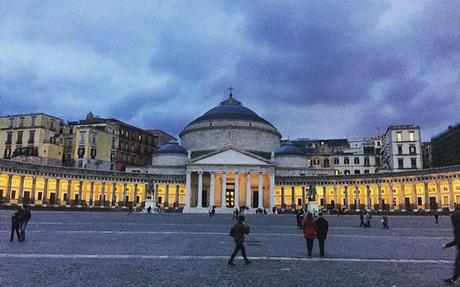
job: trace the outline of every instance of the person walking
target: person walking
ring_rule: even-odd
[[[26,229],[31,218],[31,213],[30,208],[28,205],[24,205],[24,208],[20,217],[20,226],[21,236],[20,241],[24,241],[25,239],[25,237]]]
[[[302,222],[301,211],[299,210],[297,210],[296,215],[297,228],[298,230],[302,230]]]
[[[359,227],[363,227],[364,225],[364,217],[363,213],[360,213],[360,223]]]
[[[382,221],[383,229],[389,229],[388,218],[385,214],[382,218]]]
[[[307,247],[308,256],[312,256],[312,252],[314,240],[316,237],[316,233],[317,227],[314,220],[313,219],[313,215],[309,211],[306,216],[304,220],[302,225],[303,229],[304,237],[306,241]]]
[[[451,223],[453,228],[454,240],[443,245],[443,248],[448,248],[454,246],[458,247],[457,248],[457,253],[454,267],[454,271],[453,276],[449,278],[444,280],[444,282],[451,285],[452,284],[457,280],[460,275],[460,209],[458,206],[455,211],[452,213],[451,218]]]
[[[11,228],[11,232],[10,241],[13,241],[14,237],[14,233],[16,232],[17,237],[18,241],[21,241],[20,232],[21,213],[20,209],[18,209],[12,216],[11,221],[12,225]]]
[[[276,213],[276,209],[275,205],[272,209],[272,214],[274,215]]]
[[[234,239],[235,244],[235,248],[228,262],[228,265],[233,266],[235,266],[234,260],[238,252],[241,250],[246,265],[251,264],[251,261],[247,258],[244,243],[246,233],[247,234],[249,234],[250,230],[250,226],[245,221],[245,217],[241,215],[240,215],[237,222],[231,229],[230,234]]]
[[[328,226],[328,221],[324,218],[322,212],[318,213],[318,218],[315,222],[315,223],[317,227],[317,237],[319,244],[320,256],[323,257],[325,256],[325,250],[324,252],[325,246],[325,241],[327,237],[328,230],[329,224]]]
[[[438,211],[435,211],[434,216],[436,224],[439,224],[438,218],[439,220],[439,215]]]
[[[152,209],[150,205],[147,209],[148,214],[151,214],[151,211]]]
[[[368,211],[366,214],[366,223],[364,225],[365,228],[370,228],[371,226],[371,221],[370,221],[372,217],[371,216]]]

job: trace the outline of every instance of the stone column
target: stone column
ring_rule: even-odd
[[[71,185],[72,181],[69,179],[67,179],[67,196],[66,205],[70,205],[71,195]]]
[[[281,208],[286,208],[284,207],[285,203],[285,193],[284,186],[281,186]]]
[[[175,197],[176,207],[179,207],[179,197],[180,189],[178,184],[176,184],[176,192]]]
[[[203,191],[202,187],[203,183],[203,179],[202,178],[203,174],[200,170],[198,173],[198,197],[197,208],[202,208],[202,201]]]
[[[212,172],[210,174],[210,193],[209,197],[210,199],[209,203],[209,207],[211,207],[215,205],[215,193],[214,195],[215,189],[215,174],[216,173]]]
[[[44,187],[42,200],[42,204],[45,205],[47,204],[47,200],[48,186],[48,178],[44,178]]]
[[[394,206],[393,202],[394,198],[393,190],[393,186],[390,182],[390,184],[388,184],[389,188],[389,194],[390,198],[389,207],[390,211],[394,210]]]
[[[449,195],[449,208],[452,209],[450,210],[455,209],[455,202],[454,193],[453,182],[450,178],[448,181]]]
[[[366,186],[367,198],[367,208],[368,210],[372,209],[371,206],[371,192],[370,185],[368,185]]]
[[[19,195],[19,198],[21,202],[23,201],[24,193],[24,181],[25,177],[24,176],[20,176],[20,182],[19,193],[18,191]]]
[[[100,195],[100,206],[102,206],[100,207],[105,206],[105,200],[104,198],[105,194],[105,190],[106,182],[102,182],[102,189]]]
[[[424,187],[425,203],[425,209],[428,210],[430,209],[429,192],[429,189],[428,182],[424,182]]]
[[[442,208],[441,193],[440,181],[437,180],[436,183],[436,197],[437,209],[441,209]]]
[[[13,175],[8,175],[7,192],[8,199],[11,201],[12,197],[11,199],[12,193],[12,185]]]
[[[407,210],[407,208],[405,202],[405,185],[401,183],[400,186],[400,193],[399,191],[400,199],[400,210],[404,210],[403,211]]]
[[[377,183],[378,199],[379,202],[378,203],[379,209],[380,211],[383,210],[382,196],[382,192],[381,185],[380,182],[378,185]]]
[[[338,199],[337,187],[335,184],[333,187],[334,204],[335,206],[333,207],[337,208],[337,204],[339,204]]]
[[[224,172],[222,172],[222,184],[221,189],[221,208],[226,208],[226,173]]]
[[[54,204],[60,205],[60,178],[57,178],[56,181],[56,190],[55,188],[56,198],[57,202]]]
[[[79,182],[79,193],[78,202],[75,202],[76,205],[80,205],[82,204],[83,196],[83,188],[84,182],[85,181],[81,180]],[[90,203],[89,198],[87,204],[88,206]]]
[[[258,208],[263,208],[263,191],[262,172],[260,172],[258,178]]]
[[[94,206],[94,183],[93,180],[90,184],[90,193],[89,204],[90,206]]]
[[[111,202],[111,206],[116,206],[116,182],[113,182],[112,185],[112,189]]]
[[[246,176],[246,202],[245,204],[248,208],[251,207],[251,173],[247,173]]]
[[[158,203],[159,191],[159,185],[157,184],[155,184],[154,194],[154,198],[157,203]]]
[[[36,203],[33,201],[35,201],[36,185],[36,177],[34,177],[36,176],[32,177],[32,189],[31,194],[32,192],[31,197],[32,203]]]
[[[168,207],[169,209],[169,196],[170,184],[168,184],[170,183],[166,184],[165,191],[164,206],[164,207]]]
[[[350,208],[349,204],[348,191],[348,186],[345,185],[344,188],[345,203],[345,207],[348,209]]]
[[[291,186],[291,207],[292,209],[295,204],[296,204],[295,199],[295,186]]]
[[[306,186],[302,185],[302,202],[301,200],[302,205],[302,209],[304,209],[305,205],[305,194],[306,196],[305,191],[305,187]]]
[[[355,190],[355,207],[356,211],[359,211],[360,209],[360,193],[359,186],[357,185],[354,186]]]
[[[186,176],[186,196],[185,205],[185,209],[189,209],[191,204],[191,172],[187,171]]]
[[[413,208],[414,210],[418,209],[418,201],[417,194],[416,185],[415,183],[411,183],[412,193],[413,198],[413,202],[414,208]]]
[[[325,184],[323,187],[323,195],[324,203],[323,208],[327,208],[328,200],[328,196],[327,187]]]
[[[133,205],[136,207],[138,203],[137,197],[138,193],[138,183],[135,183],[134,186]],[[167,187],[167,197],[169,194],[169,184]],[[168,205],[169,207],[169,203],[168,201]]]
[[[123,206],[125,206],[125,208],[128,204],[127,199],[126,201],[127,189],[127,183],[125,183],[127,182],[123,183],[123,199],[122,197]]]
[[[274,174],[270,174],[270,211],[274,209],[273,208],[275,205],[275,176]],[[303,198],[302,201],[303,203]]]
[[[238,208],[239,208],[239,172],[235,172],[235,188],[234,192],[235,196],[234,197],[235,207]]]

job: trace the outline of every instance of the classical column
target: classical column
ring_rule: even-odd
[[[221,198],[221,208],[226,208],[226,173],[224,172],[222,172],[222,181]]]
[[[56,198],[57,202],[54,204],[60,205],[60,178],[57,178],[56,181],[56,189],[55,187]]]
[[[123,196],[122,201],[124,206],[126,207],[128,204],[127,199],[126,201],[127,189],[127,183],[125,183],[127,182],[123,183]]]
[[[429,189],[428,182],[424,182],[424,187],[425,203],[425,209],[428,210],[430,209],[429,192]]]
[[[270,211],[272,210],[275,205],[275,176],[274,174],[270,174]],[[303,200],[302,198],[302,202],[303,204]],[[302,207],[303,209],[303,206]]]
[[[296,204],[295,201],[295,186],[291,186],[291,208],[294,208],[292,207]]]
[[[371,192],[370,185],[368,185],[366,186],[367,198],[367,209],[370,210],[371,208]]]
[[[19,198],[21,202],[23,201],[24,193],[24,181],[25,177],[24,176],[20,176],[20,181],[19,194],[20,198]]]
[[[356,211],[359,211],[360,209],[360,193],[359,186],[357,185],[354,186],[355,190],[355,207]]]
[[[189,171],[187,171],[186,176],[186,193],[185,208],[190,208],[191,198],[191,172]]]
[[[405,185],[401,183],[400,186],[399,199],[400,197],[399,209],[402,210],[407,210],[407,208],[405,202]]]
[[[413,208],[414,210],[418,209],[418,201],[417,194],[416,185],[415,183],[411,183],[412,192],[413,200]]]
[[[263,176],[262,172],[260,172],[258,178],[258,208],[263,208],[263,187],[262,176]]]
[[[48,186],[48,178],[44,178],[44,187],[42,200],[42,204],[45,205],[47,204],[47,200]]]
[[[179,193],[180,191],[179,186],[180,185],[176,184],[176,188],[175,201],[176,205],[174,206],[179,207]]]
[[[246,202],[245,204],[247,208],[251,207],[251,173],[247,173],[246,176]]]
[[[215,174],[216,173],[212,172],[210,174],[210,193],[209,197],[210,199],[209,203],[209,207],[211,207],[215,205],[215,196],[214,192],[215,192],[214,188],[215,182]]]
[[[137,198],[138,190],[138,183],[135,183],[134,186],[134,195],[133,202],[134,206],[137,206],[138,202]],[[169,192],[169,184],[167,187],[167,196],[170,194],[168,194]],[[168,205],[169,207],[169,203],[168,201]]]
[[[305,191],[305,187],[306,186],[302,185],[302,199],[301,201],[302,205],[302,209],[304,209],[305,205],[305,194],[306,196]]]
[[[235,172],[235,186],[234,195],[235,193],[234,199],[235,207],[238,208],[239,208],[239,172]]]
[[[436,183],[436,197],[437,209],[441,209],[442,207],[441,196],[441,192],[440,181],[437,180]]]
[[[93,180],[90,184],[90,193],[89,204],[90,206],[94,206],[94,183]]]
[[[382,190],[381,185],[380,183],[377,184],[378,198],[378,207],[380,211],[383,210],[382,194]]]
[[[281,208],[285,208],[285,193],[284,186],[281,186]]]
[[[334,184],[333,189],[334,203],[334,207],[337,208],[338,201],[338,197],[337,186],[335,185]]]
[[[111,206],[116,206],[116,182],[113,182],[112,185],[112,189],[111,202]]]
[[[323,195],[324,203],[323,208],[327,208],[328,200],[327,186],[325,184],[323,187]]]
[[[346,185],[345,184],[344,189],[345,202],[345,206],[348,210],[350,208],[349,204],[348,191],[348,186]]]
[[[450,178],[448,181],[449,195],[449,207],[450,209],[454,209],[455,207],[455,202],[454,193],[453,182]]]
[[[105,198],[104,200],[105,194],[105,190],[106,182],[102,182],[102,189],[100,195],[100,206],[105,206]]]
[[[390,211],[394,210],[394,206],[393,201],[394,201],[393,186],[391,183],[388,184],[389,188],[389,192],[390,200],[389,205],[390,203],[389,207]]]
[[[202,189],[203,181],[203,172],[199,171],[198,174],[198,197],[197,208],[202,208],[202,204],[203,188]]]
[[[75,202],[76,205],[80,205],[82,204],[83,196],[83,188],[84,182],[85,181],[81,180],[79,182],[79,191],[78,202]],[[90,202],[88,199],[87,205],[91,204],[90,203]]]
[[[33,204],[35,200],[36,184],[36,177],[34,177],[36,176],[32,177],[32,183],[31,200]]]
[[[72,181],[69,179],[67,179],[67,190],[66,205],[70,205],[71,195],[71,185]]]
[[[12,183],[13,175],[8,175],[7,191],[8,198],[11,202],[12,197],[11,199],[12,193]]]
[[[157,203],[158,202],[159,192],[159,185],[157,184],[155,184],[154,195],[154,199]]]

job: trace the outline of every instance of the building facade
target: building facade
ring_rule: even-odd
[[[460,165],[460,124],[458,124],[454,126],[449,126],[449,128],[431,139],[431,155],[432,163],[433,167],[449,166],[454,165]]]

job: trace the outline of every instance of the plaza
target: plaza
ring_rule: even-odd
[[[213,219],[204,214],[152,214],[117,212],[107,212],[33,211],[25,242],[9,242],[11,211],[0,211],[0,270],[1,286],[123,286],[442,286],[442,280],[451,276],[455,254],[455,248],[443,250],[441,246],[453,237],[449,216],[441,216],[439,225],[434,223],[434,218],[430,216],[389,216],[390,230],[382,230],[378,214],[372,217],[372,228],[359,228],[359,216],[326,216],[330,227],[326,247],[326,258],[319,258],[317,241],[314,247],[313,257],[307,259],[305,241],[301,232],[296,230],[295,215],[246,215],[247,222],[251,225],[251,233],[246,239],[247,253],[253,263],[247,267],[241,258],[237,258],[235,267],[227,266],[227,260],[234,247],[229,232],[232,222],[230,214],[217,214]]]

